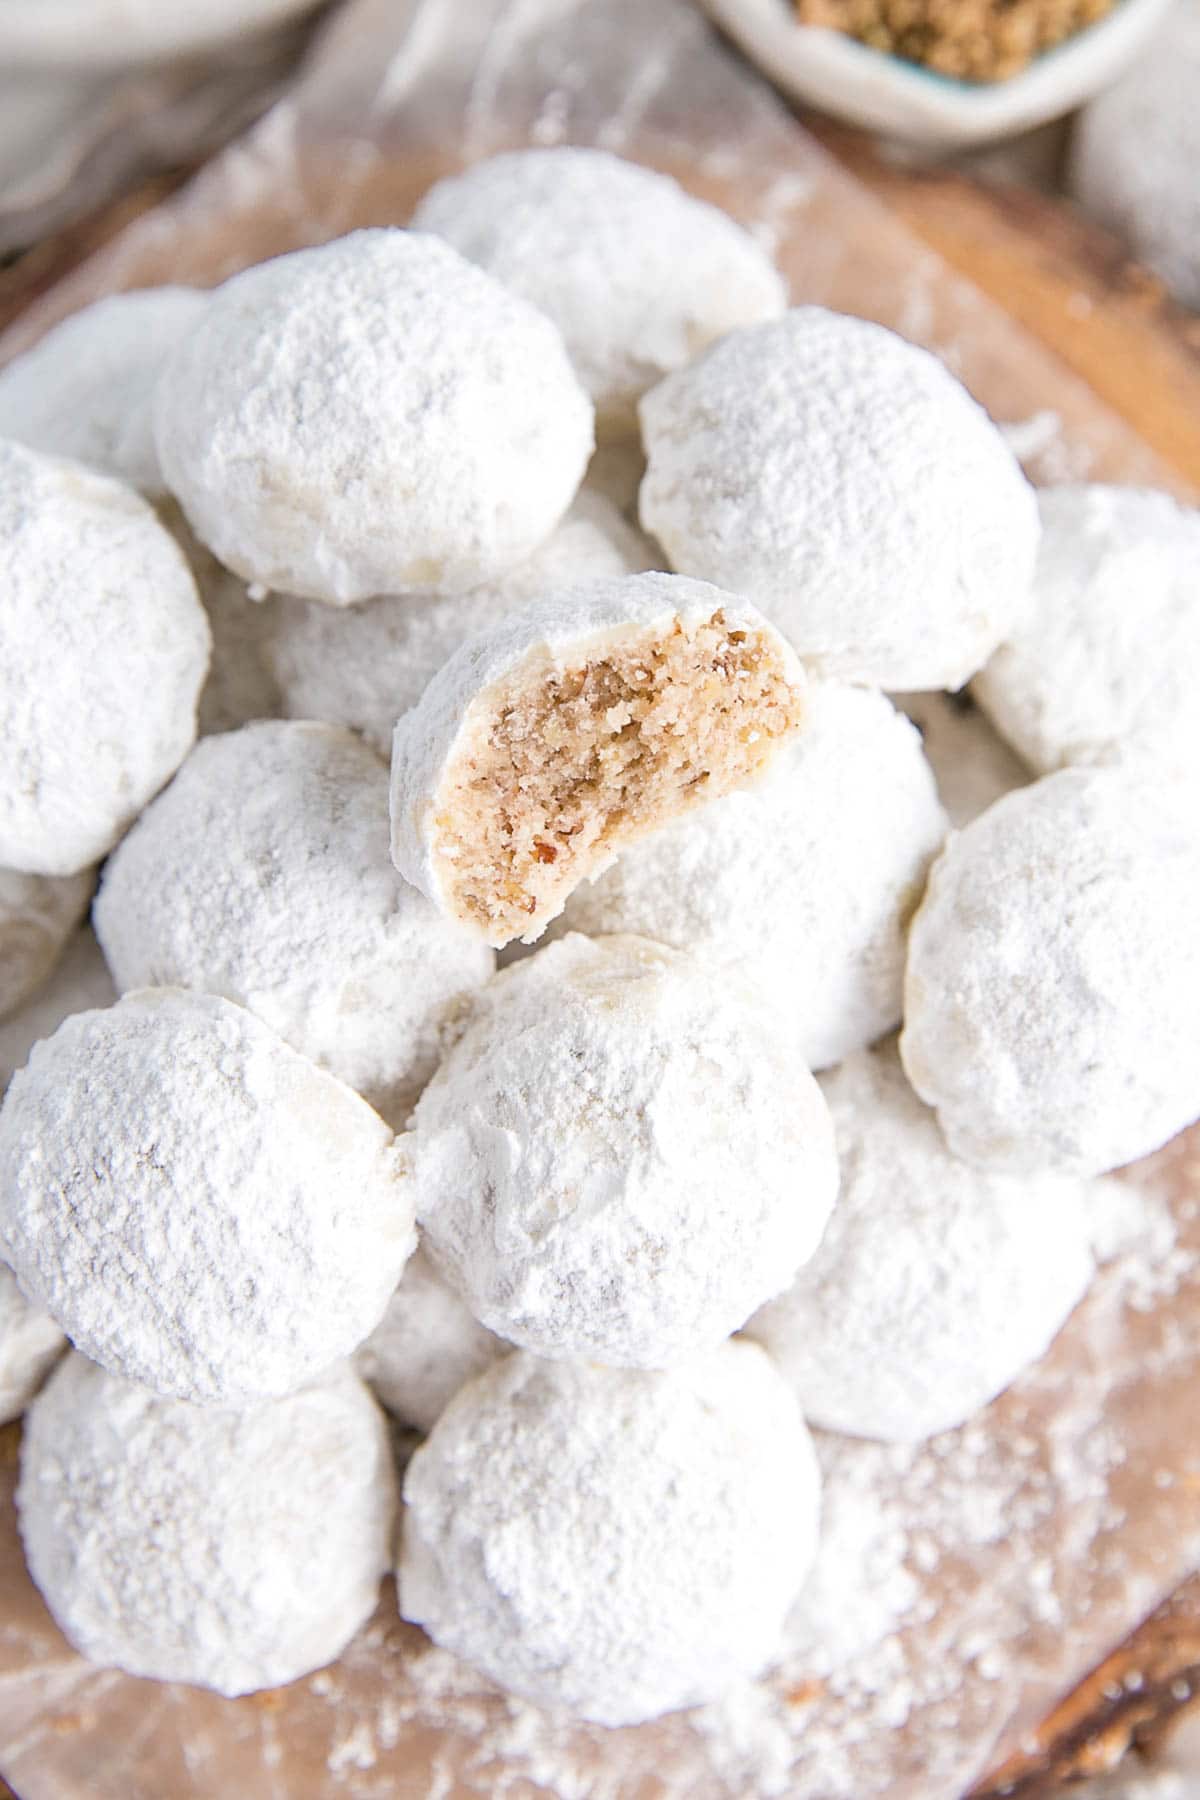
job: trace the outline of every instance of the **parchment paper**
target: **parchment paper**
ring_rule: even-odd
[[[776,1675],[703,1712],[619,1733],[580,1727],[506,1700],[396,1619],[392,1593],[337,1667],[283,1690],[235,1702],[92,1669],[66,1649],[25,1577],[11,1513],[17,1429],[0,1434],[0,1769],[25,1800],[335,1800],[472,1795],[704,1800],[776,1794],[811,1800],[951,1800],[1017,1744],[1033,1723],[1200,1561],[1200,1222],[1200,1136],[1194,1133],[1137,1174],[1105,1230],[1123,1246],[1043,1363],[979,1419],[912,1452],[822,1437],[828,1481],[825,1548]],[[817,300],[883,321],[939,351],[1002,422],[1039,479],[1091,476],[1179,485],[1130,431],[1047,353],[918,244],[805,135],[762,83],[722,47],[688,0],[357,0],[325,33],[297,90],[168,207],[140,221],[0,340],[0,357],[31,343],[48,324],[101,292],[168,279],[212,282],[245,263],[370,222],[400,222],[434,176],[507,145],[577,141],[602,145],[669,170],[753,225],[772,243],[798,299]]]

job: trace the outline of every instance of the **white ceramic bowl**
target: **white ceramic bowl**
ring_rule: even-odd
[[[207,51],[249,32],[263,30],[315,5],[317,0],[0,0],[0,68],[6,75],[21,69],[58,68],[93,71]]]
[[[1165,12],[1170,0],[1119,0],[1110,15],[1037,58],[1024,72],[997,83],[977,84],[943,76],[836,32],[799,25],[790,0],[701,0],[712,18],[790,96],[855,124],[930,148],[961,148],[1007,137],[1066,113],[1118,76]]]

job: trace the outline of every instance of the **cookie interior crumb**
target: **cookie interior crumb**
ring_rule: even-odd
[[[779,647],[767,634],[748,627],[731,628],[721,610],[691,629],[676,620],[670,632],[638,630],[576,665],[526,668],[487,691],[478,729],[448,771],[436,824],[437,855],[452,867],[448,882],[457,911],[479,923],[496,946],[522,935],[535,938],[571,888],[613,852],[702,800],[718,797],[754,777],[778,740],[801,722],[800,693],[787,679]]]

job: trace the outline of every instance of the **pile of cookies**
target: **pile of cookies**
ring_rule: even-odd
[[[236,1694],[294,1679],[339,1655],[396,1567],[401,1613],[514,1693],[614,1726],[706,1701],[770,1664],[819,1539],[819,1482],[808,1427],[911,1442],[969,1418],[1043,1352],[1089,1286],[1094,1179],[1160,1145],[1200,1113],[1200,849],[1195,828],[1200,615],[1190,595],[1200,519],[1162,495],[1092,488],[1033,493],[1000,432],[938,361],[870,323],[788,303],[776,270],[751,236],[662,177],[591,150],[507,154],[438,184],[408,230],[375,228],[244,271],[207,296],[170,288],[100,302],[0,376],[0,1080],[0,1417],[27,1411],[18,1502],[29,1569],[70,1642],[100,1663]],[[423,1441],[400,1480],[381,1405]]]

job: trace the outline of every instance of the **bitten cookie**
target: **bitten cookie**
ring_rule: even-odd
[[[398,870],[449,915],[468,924],[497,948],[520,936],[534,942],[580,880],[602,868],[619,849],[694,806],[754,780],[803,718],[802,671],[783,640],[753,607],[704,583],[646,573],[568,590],[514,613],[462,645],[395,728],[392,759],[392,854]]]

